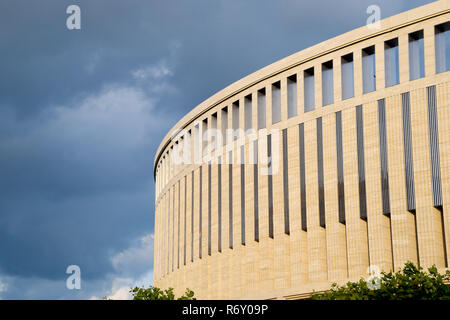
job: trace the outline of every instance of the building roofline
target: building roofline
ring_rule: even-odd
[[[159,160],[166,148],[172,141],[173,137],[181,130],[185,128],[208,111],[222,103],[230,98],[255,85],[279,74],[328,54],[395,30],[433,18],[450,12],[450,0],[439,0],[432,3],[412,9],[384,19],[380,21],[381,25],[379,30],[374,30],[364,26],[358,28],[329,39],[290,55],[258,70],[244,77],[229,85],[208,98],[194,108],[173,126],[162,140],[155,155],[153,168],[154,180],[156,177],[156,168]]]

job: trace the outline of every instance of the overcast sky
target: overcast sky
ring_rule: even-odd
[[[153,160],[158,145],[167,132],[183,115],[211,95],[237,80],[281,58],[365,24],[368,17],[366,10],[370,4],[380,5],[382,18],[431,2],[426,0],[315,0],[157,0],[1,0],[0,5],[0,299],[84,299],[104,297],[125,298],[130,285],[148,285],[152,284],[154,205]],[[81,270],[81,290],[66,289],[66,267],[77,264]],[[81,8],[81,30],[68,30],[66,8],[74,3]]]

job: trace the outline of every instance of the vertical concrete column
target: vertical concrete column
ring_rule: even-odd
[[[316,118],[305,123],[305,164],[306,176],[307,222],[307,226],[309,273],[309,279],[311,282],[327,280],[327,264],[326,241],[326,230],[319,225],[319,204],[318,183],[317,146],[316,123]]]
[[[163,172],[162,157],[159,164],[159,196],[160,198],[163,190]]]
[[[272,86],[269,82],[266,86],[266,127],[270,132],[270,130],[272,126]]]
[[[343,157],[345,204],[346,226],[348,265],[348,277],[352,278],[365,276],[369,265],[369,253],[367,227],[367,222],[361,219],[360,203],[359,198],[358,150],[357,145],[356,108],[349,108],[342,111],[342,131]],[[366,164],[368,159],[366,155]]]
[[[244,244],[242,244],[243,237],[242,236],[242,229],[246,227],[245,223],[246,209],[246,200],[242,198],[242,192],[246,195],[245,176],[245,147],[244,143],[246,138],[244,133],[245,131],[245,98],[241,97],[239,100],[240,122],[240,128],[242,133],[237,141],[236,146],[237,178],[234,182],[239,186],[239,192],[234,200],[239,202],[236,210],[237,216],[236,222],[239,222],[236,226],[237,239],[235,248],[235,253],[237,258],[239,274],[237,275],[239,282],[240,295],[243,296],[246,291],[246,280],[245,276],[246,258],[246,249]],[[244,164],[244,172],[241,171],[241,165]],[[245,237],[245,231],[244,233],[244,239]]]
[[[409,73],[409,40],[408,35],[409,34],[406,33],[399,35],[398,39],[399,47],[399,79],[400,83],[404,83],[409,81],[410,78]]]
[[[297,85],[298,111],[298,115],[301,116],[304,114],[304,71],[303,69],[297,72]]]
[[[248,225],[246,237],[247,241],[250,245],[248,251],[251,252],[250,267],[251,277],[249,277],[251,283],[249,283],[251,294],[257,294],[261,289],[260,259],[261,255],[261,248],[260,243],[261,233],[260,235],[261,213],[260,209],[261,207],[259,184],[261,179],[259,174],[260,162],[258,157],[260,150],[258,143],[258,92],[256,90],[252,92],[252,127],[253,131],[249,141],[249,158],[247,171],[251,172],[249,184],[251,186],[247,190],[252,193],[252,204],[251,211],[246,211],[248,212],[246,225]],[[257,212],[258,218],[255,223],[255,211]],[[255,233],[259,234],[256,240],[255,238]],[[258,171],[255,172],[255,164]],[[255,184],[255,180],[258,182]]]
[[[207,135],[206,133],[207,149],[206,156],[203,161],[203,193],[202,200],[204,201],[203,214],[203,248],[202,271],[205,289],[204,290],[208,297],[212,297],[212,279],[211,264],[214,263],[212,257],[212,241],[210,241],[210,237],[212,237],[212,219],[214,210],[212,204],[213,189],[212,176],[212,166],[214,162],[214,152],[211,152],[212,148],[212,135],[211,130],[213,127],[211,114],[206,118],[208,119],[207,126]],[[211,242],[211,250],[209,248]],[[216,291],[215,287],[213,291]]]
[[[163,230],[164,222],[164,213],[163,209],[164,205],[164,196],[162,195],[159,202],[159,234],[159,238],[158,242],[160,247],[159,246],[158,261],[158,266],[159,270],[158,275],[158,280],[162,278],[163,274],[163,263],[162,259],[164,246],[163,245],[163,236],[164,228]]]
[[[241,294],[241,263],[242,265],[241,256],[242,252],[241,243],[241,185],[240,162],[240,156],[239,139],[233,142],[233,152],[232,175],[232,194],[233,218],[232,216],[233,224],[233,249],[231,262],[232,268],[232,280],[231,291],[234,297],[239,297]],[[242,118],[241,121],[242,126]]]
[[[160,198],[162,189],[162,170],[161,161],[159,161],[158,170],[158,199]]]
[[[338,188],[337,165],[336,130],[336,118],[335,113],[330,113],[322,118],[323,128],[323,145],[324,179],[324,193],[326,220],[326,244],[328,279],[330,281],[335,281],[339,279],[345,279],[347,276],[347,259],[346,236],[346,229],[345,225],[339,222]]]
[[[161,205],[161,237],[160,242],[161,246],[160,255],[160,279],[162,279],[165,275],[165,259],[164,261],[165,253],[165,239],[166,241],[165,235],[166,215],[165,207],[166,197],[165,199],[165,194],[162,194],[160,205]]]
[[[210,211],[211,226],[207,228],[211,238],[210,241],[210,255],[207,260],[208,262],[208,281],[210,281],[208,287],[209,297],[214,298],[218,298],[219,291],[220,287],[219,269],[220,263],[220,258],[218,250],[218,235],[219,231],[218,218],[218,192],[219,188],[218,183],[218,169],[217,158],[211,161],[211,192],[210,190],[211,203],[209,204],[211,212]]]
[[[170,236],[171,222],[170,224],[171,210],[172,206],[171,205],[171,188],[168,186],[166,189],[166,210],[164,220],[165,218],[166,226],[166,230],[165,234],[166,242],[166,246],[164,254],[165,266],[165,277],[164,282],[165,284],[170,281],[170,247],[171,243],[170,242]],[[167,165],[169,164],[167,161]]]
[[[242,96],[239,100],[239,128],[243,131],[241,132],[245,132],[245,98],[243,97]],[[241,134],[238,139],[238,140],[242,140],[241,143],[241,145],[245,134]],[[237,149],[240,150],[240,148]]]
[[[259,131],[258,146],[258,175],[259,205],[258,203],[259,211],[259,240],[260,254],[259,261],[258,276],[261,282],[261,288],[269,288],[270,291],[274,288],[273,273],[274,266],[273,253],[273,239],[269,238],[269,216],[268,203],[269,205],[268,193],[269,185],[268,187],[267,162],[268,157],[267,146],[267,131],[263,129],[264,130]],[[266,87],[266,95],[270,88]]]
[[[253,91],[251,95],[252,99],[252,127],[255,132],[256,133],[258,129],[258,95],[257,91]]]
[[[208,209],[209,205],[208,192],[209,185],[208,172],[208,164],[204,160],[202,164],[202,174],[200,184],[201,182],[202,188],[201,200],[202,202],[202,219],[201,229],[202,227],[201,236],[201,256],[199,272],[200,272],[199,279],[201,283],[202,292],[206,295],[208,292],[209,283],[208,278],[208,264],[209,260],[208,251]]]
[[[166,235],[167,239],[167,249],[165,253],[166,265],[166,273],[167,281],[170,281],[171,271],[171,252],[172,243],[171,239],[172,235],[172,223],[173,205],[172,198],[173,200],[172,190],[173,189],[169,186],[167,190],[167,217],[166,215],[167,221],[167,231]]]
[[[193,252],[191,247],[193,239],[192,228],[192,217],[193,213],[192,208],[192,199],[193,201],[192,195],[193,191],[192,186],[192,171],[188,171],[186,175],[186,264],[185,269],[186,279],[185,284],[187,288],[193,289],[192,284],[192,263],[191,259]]]
[[[223,298],[227,297],[226,298],[230,297],[231,283],[230,270],[230,262],[232,253],[232,249],[229,248],[229,232],[230,228],[229,221],[229,199],[230,195],[229,190],[230,189],[228,152],[224,149],[222,161],[222,255],[221,253],[222,258],[221,269],[222,273],[220,274],[221,278]]]
[[[159,235],[160,237],[160,205],[159,200],[155,207],[155,237],[154,242],[155,240],[154,267],[155,268],[154,275],[154,281],[158,280],[160,276],[160,241]]]
[[[171,200],[170,207],[171,205],[170,228],[170,233],[169,240],[170,244],[169,251],[169,273],[172,281],[174,280],[174,276],[176,253],[176,217],[177,211],[176,204],[177,206],[176,197],[176,184],[172,184],[170,194]]]
[[[342,100],[342,91],[341,62],[341,58],[340,56],[333,59],[333,73],[334,99],[334,103],[336,103]]]
[[[448,112],[450,109],[450,83],[448,82],[437,85],[436,89],[437,93],[437,111],[438,119],[439,141],[440,160],[442,188],[443,206],[444,230],[445,236],[447,267],[450,265],[449,255],[450,243],[450,113]]]
[[[161,189],[162,193],[164,191],[165,183],[165,162],[164,153],[161,157]]]
[[[363,92],[363,85],[362,64],[362,52],[361,48],[357,48],[353,51],[353,55],[354,63],[353,62],[354,70],[354,93],[355,97],[359,97],[362,96]]]
[[[364,138],[364,145],[366,172],[367,213],[370,256],[370,262],[371,266],[376,266],[387,272],[392,270],[392,252],[391,241],[390,218],[385,216],[382,211],[380,154],[379,137],[378,121],[377,100],[364,105],[363,106]]]
[[[158,199],[162,198],[161,197],[162,187],[162,169],[161,160],[159,161],[158,172],[158,190],[159,188],[158,195]]]
[[[283,173],[282,162],[282,154],[281,131],[278,129],[273,129],[271,133],[272,139],[272,156],[273,170],[272,174],[273,190],[273,226],[274,240],[273,238],[274,246],[274,284],[277,289],[286,287],[283,280],[283,275],[285,267],[284,262],[284,249],[282,246],[282,237],[284,230],[284,225],[283,216],[284,212],[283,199],[283,181],[282,177]]]
[[[226,148],[227,154],[228,152],[229,151],[233,151],[233,134],[232,130],[233,124],[232,119],[232,103],[230,100],[230,103],[228,105],[228,126],[227,137],[226,141],[227,141]],[[227,160],[229,160],[228,158],[228,154],[227,156]]]
[[[444,247],[442,230],[441,212],[433,206],[432,193],[429,137],[428,114],[428,105],[426,93],[426,89],[419,89],[411,92],[411,125],[413,144],[414,174],[416,190],[416,194],[421,195],[416,200],[416,212],[420,265],[424,267],[428,267],[434,264],[438,267],[445,267],[444,254]]]
[[[157,220],[158,222],[157,226],[158,226],[157,232],[158,230],[157,241],[158,249],[157,254],[155,258],[155,264],[157,265],[157,269],[158,271],[154,277],[155,284],[158,283],[158,282],[162,275],[162,265],[161,261],[162,243],[161,239],[162,231],[162,219],[161,215],[162,209],[162,198],[160,197],[158,201],[158,209],[157,214],[158,212],[158,216]]]
[[[173,242],[172,249],[173,247],[172,258],[172,266],[173,282],[175,285],[175,290],[179,295],[180,291],[179,280],[178,266],[179,250],[179,239],[178,235],[179,229],[178,222],[179,224],[179,181],[176,181],[173,187],[174,189],[174,204],[173,227]]]
[[[287,88],[287,77],[283,76],[280,80],[281,84],[280,83],[281,89],[280,87],[281,93],[281,122],[283,122],[287,120],[288,116],[288,111]]]
[[[170,147],[167,147],[166,157],[167,169],[167,186],[168,184],[170,189],[170,183],[172,176],[172,167],[171,156]]]
[[[160,233],[159,226],[159,206],[157,201],[155,204],[155,209],[154,230],[154,258],[153,256],[154,262],[154,275],[153,273],[154,283],[159,277],[159,231]]]
[[[275,264],[274,260],[275,252],[275,244],[274,239],[269,237],[269,207],[269,203],[270,199],[268,194],[267,200],[268,210],[267,212],[268,214],[266,222],[267,222],[267,243],[265,260],[266,259],[269,261],[267,265],[268,271],[268,281],[267,285],[271,288],[275,288]],[[267,134],[272,136],[272,157],[274,154],[273,142],[272,121],[272,95],[273,95],[271,83],[267,83],[266,92],[266,124]],[[273,174],[271,173],[272,184],[270,187],[267,181],[267,191],[271,187],[273,192],[274,188],[273,180]],[[264,147],[267,148],[267,140]],[[266,148],[266,156],[268,151]],[[266,176],[268,180],[268,176],[266,175]]]
[[[323,106],[322,101],[322,71],[321,64],[317,64],[319,65],[314,66],[314,79],[315,99],[315,109],[317,110]]]
[[[222,133],[223,133],[222,119],[223,115],[222,114],[222,110],[223,106],[222,106],[217,109],[217,125],[218,135],[220,136],[217,142],[217,150],[216,155],[217,157],[222,156],[223,156],[223,147],[226,140]]]
[[[174,229],[173,227],[174,232],[173,239],[174,243],[173,248],[174,251],[172,255],[173,257],[173,270],[175,271],[178,269],[179,265],[179,230],[180,232],[179,225],[179,219],[181,218],[180,203],[179,204],[180,198],[180,184],[178,180],[174,185],[174,217],[173,221],[174,223]]]
[[[290,233],[290,251],[291,255],[290,260],[290,268],[291,286],[294,287],[306,282],[308,278],[308,264],[307,241],[307,237],[306,232],[301,229],[301,210],[300,191],[300,168],[299,145],[299,130],[298,126],[294,126],[287,129],[288,131],[288,155],[289,185],[288,193],[289,191]]]
[[[155,203],[158,198],[159,194],[159,165],[157,165],[156,173],[155,184]]]
[[[192,195],[193,191],[192,186],[192,172],[188,172],[186,176],[186,265],[191,265],[191,259],[193,251],[191,247],[192,245],[192,217],[193,213],[192,208]]]
[[[402,106],[401,95],[396,95],[391,97],[386,98],[386,124],[389,172],[391,215],[394,268],[397,270],[403,267],[407,261],[411,261],[417,264],[418,263],[415,228],[415,219],[414,214],[407,211],[406,204],[405,174],[404,161],[403,134],[402,115]]]
[[[274,255],[275,277],[275,288],[282,289],[290,286],[290,257],[289,234],[286,234],[285,224],[284,189],[283,177],[284,173],[283,156],[283,130],[272,131],[272,151],[274,168],[273,173],[273,208],[274,240],[275,250]]]
[[[385,63],[384,59],[385,49],[384,41],[378,39],[375,45],[375,61],[376,67],[375,65],[376,73],[376,90],[380,90],[384,88],[385,88]]]
[[[162,230],[161,239],[162,246],[161,255],[161,278],[165,278],[165,277],[167,273],[166,267],[166,263],[167,237],[167,196],[165,192],[162,197],[161,217]]]
[[[186,287],[186,281],[185,260],[187,264],[187,256],[185,256],[187,245],[186,241],[187,239],[187,223],[185,213],[187,212],[186,207],[186,196],[187,176],[185,175],[180,181],[180,264],[179,264],[181,272],[181,280],[182,286]]]
[[[424,48],[425,70],[425,76],[428,77],[432,75],[436,74],[435,45],[435,34],[434,25],[429,25],[424,28]]]
[[[199,247],[200,249],[199,242],[200,237],[199,221],[200,199],[200,194],[199,187],[201,182],[199,174],[200,170],[198,166],[194,171],[194,175],[193,177],[194,181],[193,194],[194,199],[193,214],[193,222],[194,226],[193,239],[193,258],[192,269],[191,273],[192,277],[196,281],[192,284],[197,288],[200,289],[201,287],[200,279],[198,278],[199,274],[198,270],[199,260]]]

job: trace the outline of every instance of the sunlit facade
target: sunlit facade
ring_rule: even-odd
[[[340,283],[369,277],[369,272],[397,270],[408,260],[425,267],[434,264],[439,268],[448,268],[450,239],[450,1],[438,1],[383,20],[378,28],[364,26],[294,54],[270,65],[234,83],[206,100],[181,119],[162,141],[155,158],[156,206],[155,223],[154,284],[159,287],[174,287],[179,294],[189,287],[199,299],[296,299],[308,297],[313,290],[325,290],[334,282]]]

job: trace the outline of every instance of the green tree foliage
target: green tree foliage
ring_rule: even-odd
[[[401,271],[394,273],[390,272],[388,273],[382,272],[378,280],[371,279],[371,283],[361,278],[358,282],[349,282],[341,287],[334,283],[331,289],[322,293],[315,293],[311,296],[313,300],[408,300],[450,300],[450,271],[447,270],[445,274],[440,274],[435,266],[428,268],[428,272],[424,271],[422,267],[416,267],[412,262],[407,262]]]
[[[151,286],[149,288],[139,287],[135,287],[130,290],[130,292],[133,296],[133,300],[196,300],[194,297],[194,293],[191,289],[186,289],[184,295],[176,299],[173,290],[175,289],[171,288],[164,290],[157,287]]]

